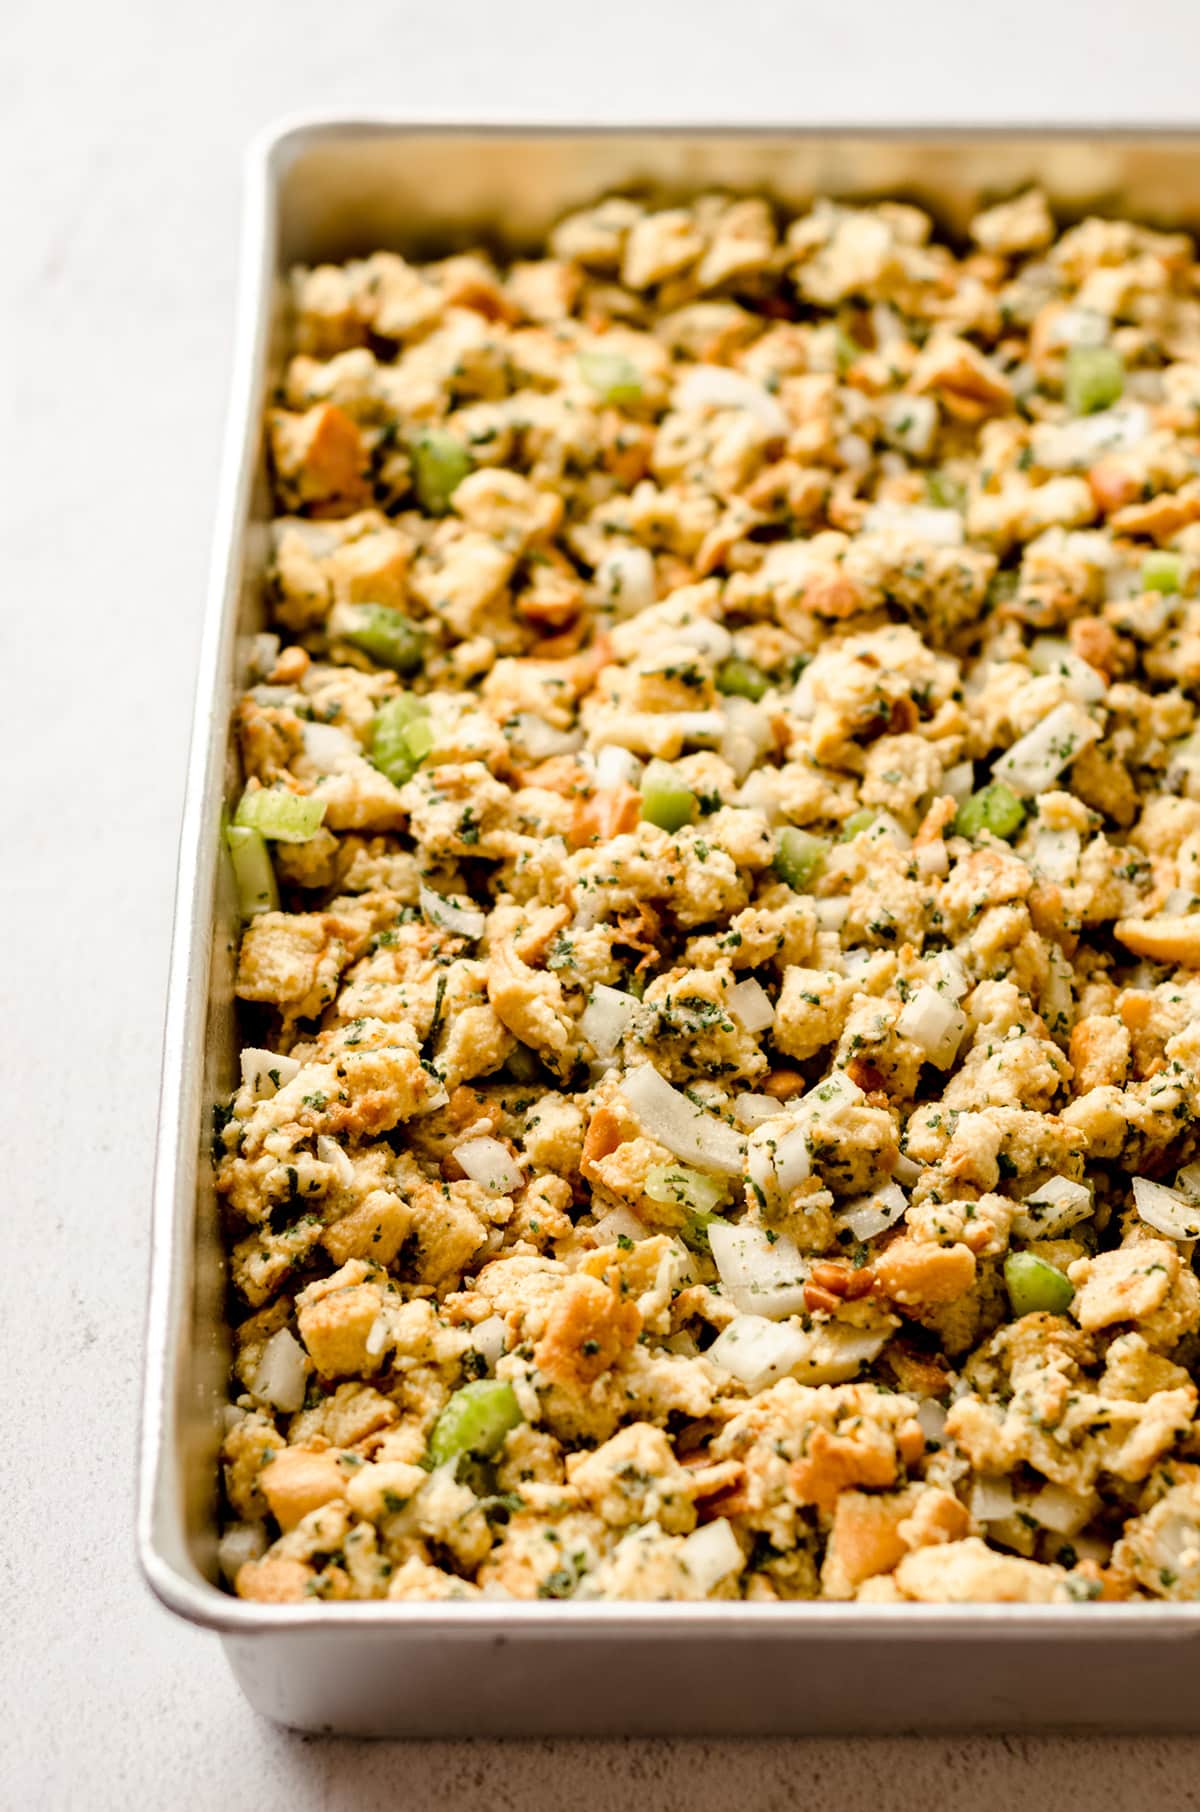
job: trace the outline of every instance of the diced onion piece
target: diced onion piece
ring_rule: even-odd
[[[521,1171],[505,1145],[495,1138],[485,1136],[466,1141],[453,1149],[453,1155],[467,1177],[495,1195],[508,1195],[519,1189],[524,1179]]]
[[[581,1034],[599,1058],[608,1058],[615,1054],[637,1016],[639,1003],[632,995],[603,984],[597,984],[578,1023]]]
[[[916,1418],[925,1436],[927,1441],[940,1442],[943,1438],[948,1411],[937,1399],[927,1398],[919,1403]]]
[[[289,792],[281,788],[247,787],[237,807],[234,822],[239,827],[255,829],[265,838],[281,842],[296,843],[309,841],[319,828],[325,815],[326,801]]]
[[[895,1224],[902,1218],[908,1206],[907,1198],[897,1183],[889,1182],[878,1190],[849,1202],[834,1219],[835,1231],[848,1231],[856,1240],[864,1241],[875,1237]]]
[[[1018,794],[1031,795],[1048,791],[1081,752],[1100,735],[1100,727],[1079,704],[1057,705],[993,765],[993,776]]]
[[[335,771],[347,762],[360,757],[362,752],[354,737],[336,725],[305,721],[301,726],[306,760],[327,772]]]
[[[670,1299],[680,1290],[697,1283],[695,1262],[686,1242],[690,1236],[685,1228],[679,1238],[670,1238],[659,1260],[652,1285],[646,1295],[659,1297],[659,1301]],[[702,1245],[692,1241],[693,1250],[707,1250],[706,1243]],[[703,1216],[706,1221],[713,1217]]]
[[[766,1180],[753,1169],[750,1177],[759,1186],[769,1188],[772,1181],[783,1194],[788,1194],[811,1175],[811,1156],[808,1144],[808,1124],[806,1120],[766,1147],[766,1153],[769,1163],[769,1170]],[[752,1147],[752,1153],[761,1148]]]
[[[1175,1179],[1175,1189],[1189,1199],[1200,1202],[1200,1162],[1194,1162],[1179,1171]]]
[[[970,991],[971,985],[961,957],[955,951],[947,951],[938,955],[930,965],[930,981],[938,992],[958,1002]]]
[[[267,1548],[267,1533],[264,1523],[246,1523],[227,1526],[218,1543],[217,1556],[220,1570],[230,1585],[235,1584],[238,1572],[243,1565],[261,1558]]]
[[[978,1475],[972,1484],[968,1506],[973,1519],[986,1524],[1004,1521],[1016,1514],[1017,1507],[1011,1484],[1007,1477]]]
[[[736,984],[725,998],[730,1014],[747,1032],[754,1033],[762,1031],[772,1025],[775,1015],[775,1007],[765,990],[757,980],[751,977]]]
[[[904,1153],[900,1153],[897,1158],[893,1170],[893,1176],[897,1182],[910,1187],[918,1181],[922,1173],[922,1167],[915,1161]]]
[[[285,1413],[295,1413],[302,1407],[306,1391],[309,1362],[304,1349],[287,1328],[280,1328],[266,1341],[251,1386],[253,1396]]]
[[[741,373],[726,367],[708,364],[698,364],[689,368],[675,389],[672,405],[679,410],[698,408],[742,408],[751,412],[773,438],[782,439],[789,435],[791,423],[780,403],[760,384]]]
[[[933,878],[944,877],[949,871],[949,857],[944,839],[940,837],[919,845],[914,853],[918,871],[924,878]]]
[[[1042,1015],[1052,1035],[1057,1038],[1065,1037],[1070,1025],[1074,1007],[1073,981],[1075,972],[1055,943],[1049,945],[1046,981],[1042,989],[1041,1008]]]
[[[944,772],[940,788],[941,794],[950,796],[963,803],[974,791],[974,767],[971,761],[963,761],[953,765]]]
[[[1105,698],[1108,689],[1103,676],[1085,660],[1075,653],[1065,638],[1044,636],[1035,638],[1030,649],[1030,664],[1034,671],[1041,674],[1059,674],[1066,681],[1068,690],[1083,704],[1099,702]]]
[[[786,704],[786,708],[790,715],[804,722],[812,719],[816,711],[816,700],[807,668],[800,676]]]
[[[1091,1519],[1096,1510],[1098,1501],[1095,1494],[1074,1492],[1056,1484],[1048,1482],[1031,1497],[1021,1500],[1020,1510],[1041,1526],[1060,1536],[1070,1537],[1078,1533]]]
[[[389,1308],[386,1304],[375,1317],[367,1333],[364,1344],[367,1354],[372,1357],[377,1357],[392,1343],[394,1338]]]
[[[725,662],[732,653],[733,637],[724,625],[712,619],[700,617],[693,621],[671,627],[670,633],[672,640],[687,647],[693,647],[705,654],[715,663]]]
[[[766,1094],[747,1093],[737,1096],[734,1105],[734,1114],[739,1124],[751,1129],[788,1111],[786,1103]]]
[[[749,775],[734,799],[734,803],[741,808],[759,812],[771,824],[775,824],[782,814],[776,785],[768,771],[759,768]]]
[[[874,814],[873,820],[863,833],[866,843],[889,841],[902,850],[910,849],[912,842],[911,835],[894,815],[882,810]]]
[[[863,528],[865,532],[884,534],[908,541],[948,546],[962,546],[964,539],[964,524],[962,515],[954,509],[886,502],[872,504],[865,513]]]
[[[1194,733],[1172,744],[1170,748],[1170,763],[1167,776],[1167,785],[1182,791],[1186,778],[1200,773],[1200,731]]]
[[[493,1371],[497,1362],[505,1350],[507,1334],[507,1323],[499,1314],[487,1317],[471,1330],[471,1345],[483,1359],[489,1370]]]
[[[1081,838],[1079,832],[1071,829],[1040,829],[1034,833],[1031,850],[1032,864],[1037,873],[1054,882],[1069,882],[1074,878],[1081,853]]]
[[[1169,1238],[1177,1240],[1190,1240],[1200,1237],[1200,1203],[1163,1185],[1142,1177],[1134,1177],[1132,1181],[1136,1211],[1143,1222]]]
[[[864,469],[870,465],[873,456],[871,443],[863,435],[856,433],[847,433],[839,438],[835,444],[835,451],[837,458],[843,466],[852,471]]]
[[[274,668],[278,660],[281,647],[281,638],[276,634],[265,632],[256,635],[252,638],[249,660],[249,678],[265,680]]]
[[[1072,345],[1103,345],[1108,337],[1111,325],[1109,317],[1095,309],[1070,305],[1049,320],[1046,326],[1044,346],[1046,351]]]
[[[720,756],[730,765],[739,783],[745,779],[771,744],[772,732],[769,717],[765,711],[746,697],[731,695],[725,698],[724,708],[725,726],[719,745]]]
[[[618,1204],[598,1218],[591,1231],[601,1244],[615,1244],[622,1238],[635,1242],[651,1237],[650,1231],[631,1210],[623,1204]]]
[[[257,1097],[270,1098],[300,1072],[301,1064],[292,1057],[274,1053],[268,1050],[246,1047],[240,1053],[242,1084],[250,1086]]]
[[[933,398],[926,396],[913,396],[901,393],[885,399],[882,404],[881,415],[885,435],[891,444],[916,459],[925,459],[930,453],[938,423],[938,408]]]
[[[635,616],[652,605],[656,599],[656,577],[654,559],[647,549],[635,544],[621,544],[613,547],[603,555],[595,569],[594,582],[602,601],[610,605],[619,617]]]
[[[724,1579],[741,1570],[744,1557],[731,1525],[726,1518],[717,1518],[692,1532],[683,1540],[682,1557],[685,1567],[701,1594],[705,1597]]]
[[[595,777],[597,789],[604,791],[613,790],[622,786],[638,786],[642,770],[642,762],[628,750],[615,744],[610,744],[601,749],[595,759]]]
[[[343,1147],[330,1137],[322,1134],[316,1138],[316,1151],[318,1160],[330,1166],[335,1172],[340,1183],[345,1187],[352,1186],[354,1179],[353,1166]]]
[[[573,753],[582,746],[582,732],[557,729],[532,712],[520,712],[512,715],[505,721],[505,732],[510,742],[515,743],[526,758],[535,761],[547,760],[557,756]]]
[[[776,1189],[787,1195],[811,1174],[811,1157],[808,1141],[812,1126],[840,1106],[865,1100],[863,1092],[843,1071],[837,1070],[799,1099],[788,1103],[786,1111],[791,1122],[789,1129],[776,1138],[769,1130],[750,1141],[748,1172],[751,1182],[766,1195]]]
[[[678,731],[684,742],[704,746],[714,746],[723,741],[728,727],[725,713],[717,708],[700,711],[671,713],[670,720],[672,728]]]
[[[759,1314],[746,1313],[735,1317],[706,1351],[704,1357],[716,1367],[736,1378],[753,1394],[786,1376],[808,1356],[809,1342],[803,1331],[794,1324],[781,1325]]]
[[[793,1240],[784,1235],[772,1239],[763,1228],[714,1222],[708,1229],[710,1249],[725,1291],[741,1311],[757,1313],[773,1320],[805,1312],[804,1288],[807,1275],[806,1264]]]
[[[779,1187],[774,1165],[775,1141],[771,1136],[758,1140],[752,1135],[748,1143],[747,1160],[747,1179],[760,1201],[765,1204],[772,1192]],[[807,1148],[804,1144],[803,1159],[808,1164]]]
[[[620,1083],[620,1092],[647,1135],[658,1140],[677,1156],[701,1169],[740,1177],[746,1158],[746,1139],[733,1128],[695,1105],[689,1098],[672,1087],[648,1062],[627,1074]]]
[[[966,1017],[956,1003],[933,987],[923,985],[905,1005],[896,1023],[897,1032],[920,1046],[929,1061],[942,1070],[950,1068],[956,1058],[966,1027]]]
[[[1150,417],[1145,407],[1137,403],[1131,403],[1059,424],[1046,424],[1034,428],[1032,439],[1035,461],[1043,470],[1066,471],[1090,467],[1102,454],[1129,451],[1141,444],[1150,431]]]
[[[1020,1212],[1013,1216],[1012,1230],[1018,1237],[1029,1240],[1058,1238],[1071,1227],[1088,1217],[1094,1211],[1091,1191],[1084,1185],[1061,1175],[1053,1175],[1023,1200]]]
[[[422,912],[430,923],[459,936],[474,940],[482,937],[486,924],[486,914],[478,909],[459,906],[448,898],[439,895],[425,885],[421,885],[419,892],[419,901]]]
[[[823,931],[839,931],[848,919],[850,903],[849,896],[837,895],[819,899],[815,902],[818,925]]]
[[[877,1358],[894,1330],[895,1322],[891,1319],[866,1327],[833,1318],[816,1322],[806,1336],[806,1351],[803,1363],[792,1372],[802,1382],[815,1384],[843,1382],[856,1376],[863,1366]]]

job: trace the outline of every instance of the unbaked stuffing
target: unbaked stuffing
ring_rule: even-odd
[[[216,1176],[229,1227],[236,1356],[224,1449],[226,1578],[248,1600],[703,1599],[1049,1603],[1200,1598],[1200,1286],[1192,1260],[1200,1219],[1200,280],[1189,238],[1095,217],[1060,231],[1036,190],[983,211],[955,246],[915,206],[818,203],[789,219],[760,199],[712,194],[670,209],[616,195],[560,221],[539,253],[503,266],[481,250],[418,266],[391,251],[291,275],[293,353],[266,421],[275,490],[269,615],[236,716],[246,786],[225,833],[245,923],[235,981],[246,1028],[239,1088],[217,1114]]]

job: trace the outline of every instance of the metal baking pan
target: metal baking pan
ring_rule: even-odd
[[[384,118],[292,122],[261,139],[250,156],[236,369],[202,646],[181,848],[154,1188],[153,1247],[138,1527],[140,1562],[154,1593],[179,1616],[220,1633],[237,1678],[257,1710],[295,1728],[369,1735],[831,1732],[960,1728],[1187,1729],[1200,1711],[1200,1605],[922,1606],[504,1602],[269,1605],[238,1601],[216,1585],[217,1455],[228,1365],[222,1250],[208,1159],[212,1104],[231,1090],[236,1051],[232,978],[237,936],[232,880],[218,856],[220,810],[238,782],[228,722],[252,634],[260,628],[269,507],[260,417],[285,355],[281,276],[292,263],[337,259],[383,247],[436,255],[481,238],[504,247],[533,244],[558,214],[612,188],[637,184],[676,198],[709,186],[764,191],[795,207],[820,192],[852,199],[898,194],[924,202],[952,232],[984,201],[1037,179],[1067,218],[1098,206],[1174,226],[1200,226],[1200,133],[725,130],[434,126]]]

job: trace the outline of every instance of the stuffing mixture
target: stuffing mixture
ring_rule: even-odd
[[[542,255],[502,266],[478,251],[419,266],[391,252],[293,273],[293,354],[267,421],[275,488],[270,613],[236,717],[246,781],[226,834],[245,922],[235,988],[246,1007],[241,1087],[217,1115],[217,1181],[229,1224],[237,1361],[224,1445],[226,1577],[244,1599],[1050,1601],[1200,1598],[1200,1284],[1192,1260],[1200,1225],[1200,278],[1189,238],[1095,217],[1060,232],[1036,190],[982,212],[952,248],[914,206],[817,204],[797,219],[724,194],[664,210],[616,196],[560,221]]]

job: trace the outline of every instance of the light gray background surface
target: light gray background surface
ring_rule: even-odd
[[[1196,0],[1010,0],[1002,7],[861,0],[819,5],[438,0],[227,0],[15,5],[0,14],[0,1091],[6,1132],[0,1217],[0,1808],[32,1809],[415,1808],[711,1809],[1053,1806],[1055,1812],[1200,1806],[1200,1745],[1189,1739],[1083,1743],[1056,1739],[361,1746],[300,1740],[261,1725],[239,1698],[215,1641],[175,1623],[151,1601],[133,1569],[132,1494],[150,1167],[177,826],[229,354],[241,151],[252,131],[286,110],[382,106],[492,116],[994,121],[1196,119]]]

